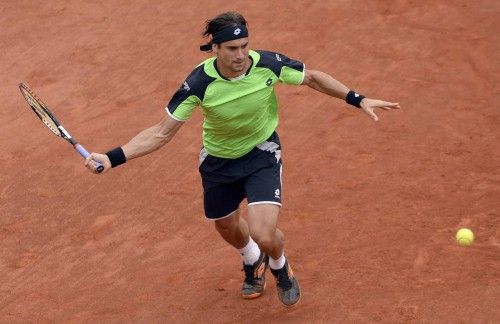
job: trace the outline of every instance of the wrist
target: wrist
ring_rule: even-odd
[[[361,101],[366,97],[360,94],[359,94],[352,90],[350,90],[347,94],[345,99],[346,103],[347,103],[358,108],[361,108]]]
[[[122,164],[126,163],[126,157],[121,147],[117,147],[105,153],[109,160],[113,168]]]

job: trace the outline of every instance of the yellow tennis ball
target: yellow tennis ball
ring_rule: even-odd
[[[474,239],[474,235],[472,231],[470,229],[466,228],[462,228],[458,230],[456,234],[456,239],[459,245],[462,246],[469,246],[473,243]]]

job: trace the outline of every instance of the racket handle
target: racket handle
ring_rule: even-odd
[[[82,157],[86,159],[90,154],[83,146],[79,144],[75,144],[75,148]],[[96,164],[96,171],[99,173],[101,173],[104,169],[103,165],[100,163],[96,161],[93,162]]]

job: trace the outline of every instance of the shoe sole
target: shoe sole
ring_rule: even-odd
[[[258,292],[253,294],[245,295],[242,294],[242,298],[245,299],[254,299],[260,297],[264,292],[266,287],[266,283],[265,282],[263,288],[262,292]]]

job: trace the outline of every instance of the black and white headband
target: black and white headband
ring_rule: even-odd
[[[200,51],[210,51],[213,44],[220,44],[225,42],[242,38],[248,37],[248,31],[245,25],[236,25],[234,26],[227,27],[217,32],[212,35],[212,40],[208,44],[200,46]]]

